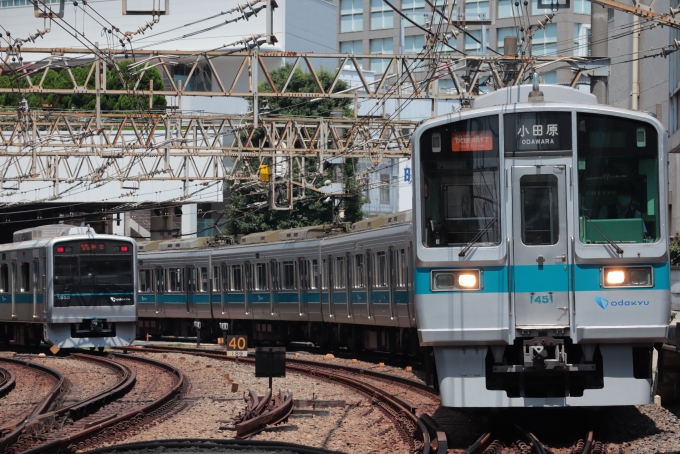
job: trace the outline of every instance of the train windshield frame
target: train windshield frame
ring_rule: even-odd
[[[610,240],[616,243],[656,243],[661,239],[659,152],[659,141],[657,129],[648,122],[617,116],[578,112],[576,121],[577,135],[577,157],[579,232],[579,241],[584,244],[604,244]]]
[[[425,247],[439,247],[464,246],[470,243],[476,246],[495,246],[501,243],[500,165],[499,120],[498,114],[471,118],[429,129],[420,137],[420,196],[422,223],[422,242]]]
[[[113,241],[98,242],[106,246],[99,251],[81,248],[81,241],[57,243],[53,248],[54,254],[53,263],[54,307],[63,307],[121,306],[134,304],[134,257],[130,243]]]

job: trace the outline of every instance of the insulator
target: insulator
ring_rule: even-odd
[[[670,10],[670,14],[674,19],[679,12],[680,14],[680,7],[676,8],[672,8],[671,6]]]

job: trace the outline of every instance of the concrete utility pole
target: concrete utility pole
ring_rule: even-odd
[[[591,9],[591,37],[592,43],[591,48],[592,56],[606,58],[608,57],[608,15],[607,8],[592,2]],[[598,103],[608,105],[608,76],[595,76],[591,75],[591,93],[597,97]]]

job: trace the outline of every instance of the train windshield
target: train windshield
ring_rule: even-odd
[[[659,211],[658,136],[656,129],[649,123],[618,117],[579,113],[577,118],[579,206],[579,235],[582,242],[588,244],[605,243],[609,240],[618,243],[633,243],[654,242],[660,239]]]
[[[102,250],[94,250],[90,247],[85,247],[79,243],[60,243],[54,249],[54,283],[55,307],[122,305],[129,305],[134,304],[133,258],[130,247],[126,244],[121,247],[120,243],[109,242],[101,244]]]
[[[486,116],[461,121],[425,131],[420,140],[421,180],[420,194],[422,207],[421,218],[424,225],[422,242],[426,247],[462,246],[471,243],[477,245],[492,245],[500,243],[499,200],[500,179],[499,168],[499,122],[497,116]]]

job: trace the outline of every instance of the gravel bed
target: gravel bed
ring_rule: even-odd
[[[13,390],[0,400],[0,426],[4,426],[17,421],[30,414],[38,403],[46,396],[56,383],[56,379],[50,375],[38,370],[12,363],[2,361],[0,363],[5,368],[13,371],[16,376],[16,384]],[[12,356],[11,354],[1,356]]]
[[[288,422],[268,429],[264,432],[255,436],[253,440],[273,440],[301,444],[352,453],[408,453],[408,448],[400,439],[391,421],[367,398],[340,385],[329,383],[317,378],[290,372],[285,378],[275,378],[273,382],[274,389],[292,389],[295,400],[345,400],[346,406],[324,408],[324,414],[306,415],[292,415]],[[246,405],[243,397],[249,387],[262,395],[268,387],[268,378],[254,378],[254,368],[252,364],[238,363],[175,353],[148,353],[142,355],[178,367],[189,381],[189,389],[184,399],[192,405],[171,418],[126,439],[125,443],[173,438],[233,438],[235,433],[231,419],[244,411]],[[238,384],[238,391],[232,392],[233,383]]]
[[[74,357],[33,356],[31,361],[54,369],[62,373],[69,383],[68,392],[57,401],[52,409],[61,408],[86,399],[111,387],[120,380],[120,375],[113,369],[102,364]]]

